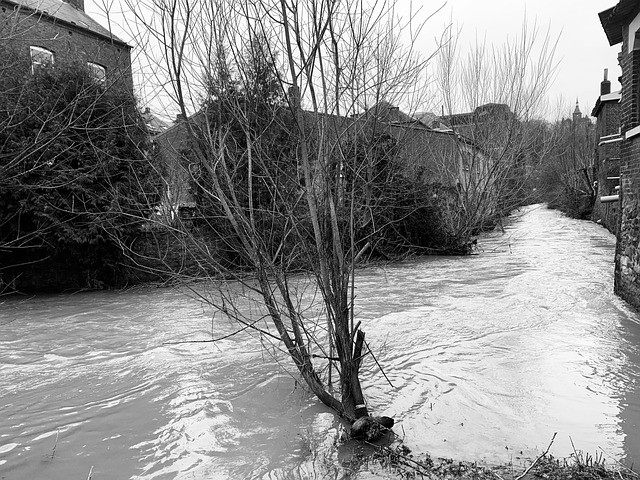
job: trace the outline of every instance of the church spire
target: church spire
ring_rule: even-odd
[[[579,107],[579,102],[577,97],[576,100],[576,105],[573,114],[573,121],[578,120],[583,117]]]

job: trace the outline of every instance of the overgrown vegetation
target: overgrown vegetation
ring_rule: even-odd
[[[546,108],[545,97],[558,66],[555,54],[558,39],[542,32],[536,27],[523,23],[520,34],[499,44],[489,44],[486,39],[477,38],[475,42],[463,51],[458,44],[458,34],[452,26],[445,32],[437,60],[436,78],[443,107],[443,122],[457,134],[458,154],[468,175],[462,176],[459,189],[459,207],[447,213],[451,230],[460,236],[471,236],[480,231],[493,228],[515,208],[534,202],[533,180],[541,164],[553,145],[550,137],[543,138],[541,134]]]
[[[75,287],[94,287],[115,282],[121,254],[119,243],[139,230],[151,211],[155,187],[153,168],[146,158],[146,130],[131,92],[97,82],[81,63],[43,65],[31,70],[30,61],[15,50],[5,47],[1,55],[0,82],[0,261],[2,277],[6,284],[29,269],[32,275],[40,269],[57,271],[62,268]],[[42,289],[48,285],[36,283],[30,287]]]
[[[578,117],[574,119],[564,119],[547,126],[546,139],[551,148],[546,155],[538,173],[538,192],[540,200],[546,202],[550,208],[558,209],[573,218],[588,218],[592,212],[596,193],[593,183],[597,177],[594,169],[595,125],[588,118]]]
[[[409,448],[401,443],[388,446],[370,444],[360,454],[356,454],[353,461],[354,471],[365,469],[373,471],[380,471],[398,478],[413,479],[485,480],[638,480],[640,475],[631,468],[615,461],[608,463],[603,451],[592,454],[576,450],[567,458],[556,458],[546,451],[534,459],[530,459],[528,467],[511,465],[492,465],[475,462],[464,462],[446,458],[433,458],[428,454],[413,454]]]

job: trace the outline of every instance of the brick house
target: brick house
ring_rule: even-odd
[[[84,12],[84,0],[0,0],[0,41],[16,50],[22,56],[30,59],[32,68],[48,63],[60,64],[83,61],[97,80],[108,85],[115,85],[133,91],[130,53],[131,47],[111,33]]]
[[[592,219],[600,223],[613,233],[617,233],[619,206],[618,197],[620,170],[620,146],[623,138],[620,134],[620,92],[611,92],[611,83],[608,79],[608,70],[604,69],[604,77],[600,89],[600,94],[592,111],[591,115],[597,119],[596,126],[596,140],[595,159],[597,186],[597,193],[593,211]]]
[[[610,45],[622,44],[618,57],[622,72],[621,78],[620,118],[620,217],[615,259],[615,292],[635,307],[640,307],[640,127],[640,3],[636,0],[620,0],[615,6],[598,14]]]

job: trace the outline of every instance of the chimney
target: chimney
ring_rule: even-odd
[[[393,121],[398,121],[400,120],[399,116],[400,118],[399,111],[400,113],[399,107],[391,106],[390,106],[389,110],[390,120]]]
[[[65,0],[65,2],[75,7],[76,9],[84,12],[84,0]]]
[[[608,69],[604,69],[604,79],[601,83],[600,91],[600,95],[606,95],[610,93],[611,91],[611,83],[608,79]]]

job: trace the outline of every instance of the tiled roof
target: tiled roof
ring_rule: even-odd
[[[36,12],[45,14],[57,20],[62,21],[121,44],[126,45],[126,43],[114,35],[88,15],[84,11],[76,9],[74,6],[61,0],[5,0],[7,3]]]

